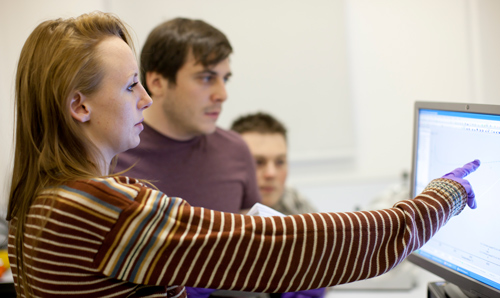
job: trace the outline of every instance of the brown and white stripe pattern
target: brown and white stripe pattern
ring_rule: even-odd
[[[17,291],[23,296],[17,273],[19,269],[26,272],[35,295],[41,297],[79,296],[84,297],[185,297],[184,288],[170,285],[181,285],[245,291],[270,292],[288,292],[330,286],[380,275],[393,268],[410,253],[421,246],[454,215],[459,213],[465,206],[466,194],[462,186],[451,180],[437,179],[417,198],[397,203],[393,208],[369,212],[315,213],[281,217],[264,217],[225,213],[192,207],[180,198],[169,197],[125,176],[72,182],[57,189],[48,190],[35,200],[28,217],[24,241],[25,261],[22,269],[15,266],[13,229],[9,241],[9,249]]]

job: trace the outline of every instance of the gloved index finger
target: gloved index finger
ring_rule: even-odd
[[[462,176],[462,178],[475,171],[480,165],[480,160],[476,159],[475,160],[464,165],[463,167],[465,174],[464,172],[464,176]]]

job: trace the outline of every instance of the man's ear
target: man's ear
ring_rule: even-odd
[[[87,98],[81,93],[77,91],[75,91],[72,95],[70,99],[70,112],[72,117],[76,120],[80,122],[86,122],[90,120],[90,113],[91,115],[90,107],[86,104],[86,100]]]
[[[151,94],[151,96],[162,96],[165,91],[168,87],[168,80],[162,76],[162,75],[156,72],[147,72],[146,75],[146,82],[147,87]]]

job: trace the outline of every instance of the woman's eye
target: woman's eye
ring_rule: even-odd
[[[129,91],[133,91],[133,89],[138,83],[139,82],[135,82],[126,89]]]

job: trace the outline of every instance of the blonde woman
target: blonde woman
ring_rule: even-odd
[[[344,213],[320,213],[266,218],[227,213],[192,207],[180,198],[170,197],[132,178],[108,175],[115,155],[139,144],[144,110],[153,103],[139,81],[139,70],[126,27],[116,16],[98,12],[71,19],[58,19],[41,23],[28,38],[22,50],[18,66],[16,84],[16,151],[7,218],[10,222],[9,251],[16,289],[20,297],[161,297],[185,297],[184,286],[232,290],[282,293],[329,286],[367,278],[387,272],[424,243],[453,216],[460,213],[467,203],[474,205],[473,193],[468,182],[462,178],[480,164],[473,162],[448,174],[446,179],[435,179],[416,199],[399,202],[391,209],[368,212]]]

